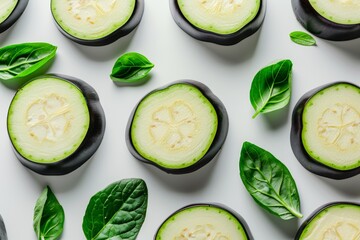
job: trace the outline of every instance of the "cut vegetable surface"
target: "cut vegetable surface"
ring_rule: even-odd
[[[99,1],[93,0],[82,1],[72,0],[65,1],[61,0],[51,0],[51,10],[54,18],[62,33],[74,41],[86,45],[106,45],[131,32],[140,23],[144,8],[143,0],[103,0]]]
[[[244,219],[240,216],[228,208],[217,204],[193,204],[180,209],[166,219],[159,228],[155,236],[155,240],[181,239],[185,240],[196,239],[204,239],[208,240],[212,239],[231,240],[252,240],[253,238],[249,229]]]
[[[291,143],[294,152],[299,161],[309,170],[320,175],[335,178],[343,178],[350,177],[360,172],[360,88],[350,83],[342,82],[337,82],[316,89],[304,95],[297,104],[294,110]]]
[[[24,165],[37,172],[44,174],[64,174],[73,170],[78,167],[91,157],[97,149],[103,137],[105,125],[105,117],[97,95],[93,88],[81,80],[65,76],[57,75],[45,75],[34,80],[19,89],[12,101],[8,111],[8,117],[7,122],[9,135],[17,156]]]
[[[327,19],[336,23],[343,24],[360,24],[360,1],[358,0],[309,0],[312,7],[322,16]]]
[[[298,231],[296,235],[295,240],[328,240],[332,239],[337,240],[358,240],[360,237],[360,205],[356,203],[344,202],[334,202],[323,206],[314,212],[301,226]]]
[[[360,4],[359,0],[292,0],[292,6],[297,19],[308,31],[319,37],[330,40],[338,41],[342,41],[359,38],[360,36]]]
[[[5,31],[13,25],[20,17],[24,11],[28,3],[28,0],[1,0],[0,3],[0,33]]]
[[[212,42],[223,45],[232,45],[253,34],[260,28],[265,16],[265,1],[259,0],[236,0],[232,1],[226,0],[206,0],[208,1],[198,0],[189,1],[183,0],[170,0],[172,14],[175,21],[182,29],[190,35],[199,40]]]
[[[202,84],[194,81],[181,81],[153,91],[144,97],[138,104],[130,118],[128,126],[128,136],[127,140],[128,146],[132,154],[138,159],[155,165],[168,172],[179,173],[183,173],[193,171],[208,163],[217,154],[226,138],[228,127],[228,119],[226,111],[222,103],[211,93],[209,89]]]

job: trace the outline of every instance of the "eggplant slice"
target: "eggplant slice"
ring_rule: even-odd
[[[182,80],[155,90],[146,95],[137,105],[131,114],[127,127],[126,138],[126,142],[129,150],[134,157],[139,160],[153,165],[168,173],[181,174],[192,172],[200,168],[215,158],[225,141],[227,135],[229,124],[228,116],[225,108],[221,101],[203,84],[196,81],[186,80]]]
[[[182,30],[192,37],[201,41],[210,42],[221,45],[233,45],[250,36],[256,32],[261,26],[265,18],[266,6],[266,1],[264,0],[248,1],[250,0],[242,1],[236,0],[232,1],[224,0],[209,0],[205,1],[199,0],[188,1],[180,0],[170,0],[170,9],[174,20]]]
[[[7,124],[8,132],[15,154],[21,163],[26,167],[40,174],[47,175],[61,175],[66,174],[76,169],[86,162],[96,151],[100,145],[105,131],[105,116],[99,101],[98,95],[90,85],[83,81],[72,77],[61,75],[49,74],[34,79],[19,89],[15,95],[11,103],[8,111]]]
[[[63,35],[75,42],[83,45],[94,46],[101,46],[109,44],[130,33],[138,26],[142,18],[144,10],[144,0],[107,0],[99,1],[91,0],[85,1],[71,0],[67,1],[59,0],[51,0],[51,12],[58,28]]]
[[[28,3],[28,0],[1,0],[0,3],[0,33],[4,32],[5,31],[11,27],[21,16],[26,8]]]
[[[335,179],[343,179],[351,177],[360,173],[360,88],[353,84],[345,82],[335,82],[317,88],[303,95],[295,106],[292,117],[291,140],[291,147],[296,157],[303,166],[309,171],[322,176]]]
[[[204,239],[239,240],[253,240],[253,238],[249,228],[245,220],[238,214],[224,205],[200,203],[201,204],[194,204],[183,207],[172,214],[163,222],[157,231],[154,239],[157,240],[182,239]]]
[[[333,1],[329,0],[292,0],[292,7],[296,17],[303,27],[316,36],[324,39],[336,41],[345,41],[360,38],[360,6],[357,0],[346,0],[348,1],[336,0]]]
[[[360,238],[360,206],[358,203],[346,202],[334,202],[325,205],[314,211],[308,219],[303,222],[296,234],[295,240],[306,240],[321,239],[328,240],[332,239],[357,240]]]

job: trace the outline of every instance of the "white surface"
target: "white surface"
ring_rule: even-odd
[[[245,218],[256,240],[270,239],[283,240],[293,238],[298,227],[311,212],[321,205],[333,201],[343,200],[360,202],[360,176],[341,181],[326,179],[313,174],[304,169],[293,155],[289,139],[291,112],[296,102],[303,93],[322,84],[340,80],[344,80],[359,84],[360,68],[360,39],[341,43],[325,41],[317,38],[318,47],[302,47],[291,42],[287,34],[294,30],[303,30],[292,12],[290,1],[268,1],[267,14],[262,29],[251,37],[236,45],[226,47],[197,41],[183,32],[172,19],[167,0],[147,0],[143,19],[136,31],[108,46],[95,48],[78,45],[65,38],[56,28],[51,15],[48,1],[31,0],[24,14],[13,28],[0,35],[0,46],[23,42],[40,41],[48,42],[58,46],[57,58],[48,72],[67,74],[86,80],[98,91],[107,119],[107,127],[103,142],[96,154],[86,165],[66,176],[42,176],[29,171],[19,163],[12,151],[6,129],[6,117],[9,104],[14,94],[13,90],[0,85],[0,162],[0,211],[6,223],[9,239],[36,239],[32,226],[33,210],[36,200],[45,186],[49,184],[65,209],[66,217],[63,239],[84,239],[81,225],[86,206],[91,196],[111,183],[124,178],[136,177],[143,178],[148,185],[149,197],[147,216],[138,238],[142,240],[152,239],[161,222],[171,213],[187,204],[199,202],[219,202],[232,208]],[[173,81],[188,78],[204,82],[221,99],[227,108],[230,119],[229,134],[218,160],[191,174],[178,176],[170,175],[135,160],[125,146],[125,128],[130,112],[140,98],[153,89]],[[283,221],[269,214],[257,206],[245,189],[239,177],[238,163],[241,146],[244,141],[249,141],[271,152],[287,165],[298,185],[304,218],[299,220]],[[249,99],[250,84],[256,72],[270,63],[287,57],[293,61],[293,96],[288,111],[281,111],[277,114],[261,115],[251,120],[253,112]],[[109,78],[113,64],[120,55],[129,51],[136,51],[145,55],[155,64],[150,81],[143,86],[133,87],[116,87]]]

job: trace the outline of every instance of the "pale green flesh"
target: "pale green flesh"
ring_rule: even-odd
[[[18,0],[0,0],[0,24],[6,20],[8,18],[15,8],[18,2]]]
[[[310,4],[315,10],[317,12],[323,17],[333,22],[340,24],[360,24],[360,0],[309,0]]]
[[[65,31],[71,35],[80,39],[91,40],[102,38],[112,33],[123,26],[131,17],[135,8],[136,0],[86,0],[82,1],[76,0],[51,0],[51,10],[56,21],[61,27]]]
[[[131,140],[137,152],[145,158],[163,167],[175,169],[183,168],[192,165],[201,159],[206,153],[210,147],[216,134],[218,123],[216,111],[213,106],[205,96],[195,87],[189,84],[176,84],[150,94],[139,104],[135,113],[131,127]]]
[[[338,204],[329,207],[323,210],[314,217],[307,225],[300,236],[299,240],[360,240],[360,207],[355,205],[345,204]]]
[[[35,80],[26,85],[17,92],[10,106],[8,114],[8,129],[10,138],[17,152],[30,161],[41,163],[50,163],[59,161],[67,157],[76,151],[84,139],[89,127],[90,118],[86,100],[81,91],[74,85],[66,81],[52,77],[47,77]]]
[[[309,99],[305,105],[302,118],[303,123],[302,138],[303,145],[307,153],[315,160],[325,165],[338,170],[348,170],[356,168],[360,166],[360,89],[352,85],[346,84],[337,84],[322,90]]]
[[[255,18],[260,8],[260,0],[186,0],[178,0],[178,4],[181,11],[185,18],[193,25],[203,30],[220,34],[229,34],[237,32],[250,22]]]
[[[216,239],[223,240],[244,240],[248,239],[241,223],[231,214],[223,209],[211,206],[194,206],[196,207],[187,208],[173,215],[162,224],[156,236],[156,240],[172,240],[176,239],[187,240],[199,239],[210,240]]]

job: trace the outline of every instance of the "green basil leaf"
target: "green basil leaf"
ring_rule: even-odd
[[[294,31],[289,34],[290,38],[293,42],[298,44],[300,45],[307,46],[311,46],[316,45],[316,41],[312,36],[305,32],[299,31]]]
[[[0,240],[5,240],[9,239],[7,238],[7,234],[4,222],[2,217],[0,214]]]
[[[44,69],[48,67],[48,63],[55,57],[56,53],[57,47],[47,43],[21,43],[7,46],[0,49],[0,80],[4,83],[8,81],[24,81],[43,73]]]
[[[117,60],[113,67],[112,72],[110,76],[113,81],[117,83],[121,83],[127,85],[140,84],[147,80],[146,78],[151,70],[155,65],[149,61],[146,57],[138,53],[134,52],[129,52],[131,53],[126,53],[117,59]]]
[[[286,166],[272,155],[272,154],[257,146],[245,141],[242,147],[239,165],[241,178],[247,190],[256,202],[267,211],[278,216],[283,219],[286,220],[296,217],[300,218],[303,216],[300,212],[300,199],[295,182]]]
[[[37,201],[34,209],[33,226],[36,234],[39,240],[54,240],[59,239],[63,231],[64,222],[65,218],[64,211],[53,192],[51,191],[50,187],[47,186],[43,191]]]
[[[289,103],[291,94],[291,78],[292,62],[289,60],[282,60],[275,64],[266,67],[260,70],[255,76],[252,82],[250,93],[250,100],[252,105],[256,112],[253,116],[254,119],[259,113],[265,113],[274,111],[280,109],[284,107]]]
[[[114,239],[118,239],[135,240],[145,219],[148,195],[146,183],[141,179],[124,179],[110,185],[97,193],[91,198],[86,210],[83,220],[83,231],[87,240]]]

